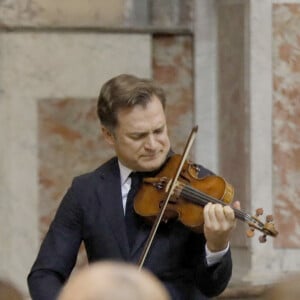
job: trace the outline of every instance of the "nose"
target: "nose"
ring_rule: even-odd
[[[145,148],[148,150],[154,150],[157,143],[155,136],[152,134],[150,134],[147,138],[147,139],[145,143]]]

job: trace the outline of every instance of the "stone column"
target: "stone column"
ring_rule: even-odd
[[[194,44],[195,50],[194,54],[195,72],[194,70],[195,77],[194,81],[195,91],[195,123],[200,127],[195,142],[196,161],[202,162],[209,168],[217,172],[218,168],[218,159],[217,150],[218,146],[217,129],[217,45],[217,14],[215,1],[206,0],[195,1],[194,24]]]
[[[257,240],[259,233],[252,239],[247,239],[244,233],[248,226],[239,223],[232,241],[234,268],[232,284],[245,283],[260,284],[269,283],[278,278],[282,273],[299,270],[299,237],[297,217],[299,201],[299,185],[295,183],[299,177],[299,154],[297,143],[300,139],[295,130],[299,128],[298,89],[299,59],[297,53],[297,43],[300,1],[285,1],[237,0],[207,1],[196,1],[195,17],[196,113],[196,122],[203,126],[202,130],[207,134],[201,133],[201,126],[197,146],[199,159],[221,174],[234,185],[236,192],[235,198],[241,201],[243,209],[251,214],[255,213],[256,208],[263,207],[265,212],[261,219],[265,222],[265,215],[273,213],[279,236],[275,239],[269,238],[266,244],[260,244]]]

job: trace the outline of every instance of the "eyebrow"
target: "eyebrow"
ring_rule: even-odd
[[[148,134],[150,132],[148,131],[140,131],[135,132],[132,132],[128,133],[128,135],[133,137],[140,136],[144,136]],[[154,129],[152,132],[162,131],[166,125],[164,124],[159,127]]]

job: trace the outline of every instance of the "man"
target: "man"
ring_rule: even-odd
[[[129,204],[132,197],[129,192],[132,180],[131,173],[136,172],[153,174],[162,168],[171,154],[164,108],[166,100],[163,90],[155,85],[151,80],[141,79],[131,75],[123,74],[111,79],[102,86],[98,101],[98,113],[104,138],[115,150],[116,156],[92,172],[75,178],[70,188],[63,199],[55,217],[43,242],[37,258],[28,277],[29,288],[33,300],[53,300],[69,276],[75,264],[80,242],[84,242],[89,262],[109,259],[136,263],[140,257],[151,228],[149,224],[126,207],[127,197]],[[234,211],[228,206],[207,204],[204,209],[204,235],[192,231],[178,221],[171,221],[159,226],[144,266],[162,281],[173,299],[185,300],[202,299],[220,294],[225,289],[231,276],[232,264],[229,243],[230,235],[235,225]],[[212,173],[199,165],[199,177]],[[126,227],[127,221],[132,225]]]
[[[166,290],[160,281],[152,274],[144,269],[139,271],[138,267],[133,265],[119,262],[113,262],[108,261],[102,262],[93,263],[86,267],[80,270],[67,282],[59,296],[58,300],[143,300],[170,300],[170,299]]]

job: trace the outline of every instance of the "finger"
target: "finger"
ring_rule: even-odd
[[[212,205],[209,201],[209,203],[205,205],[204,210],[204,221],[206,225],[207,223],[207,225],[211,223],[211,216],[210,218],[211,213]]]
[[[224,210],[222,205],[220,204],[215,204],[214,207],[214,219],[220,223],[224,221],[225,219]]]
[[[229,206],[226,206],[223,208],[224,214],[227,220],[233,221],[235,218],[234,210]]]
[[[239,201],[235,201],[233,204],[233,207],[236,209],[240,209],[241,207],[241,206]]]

